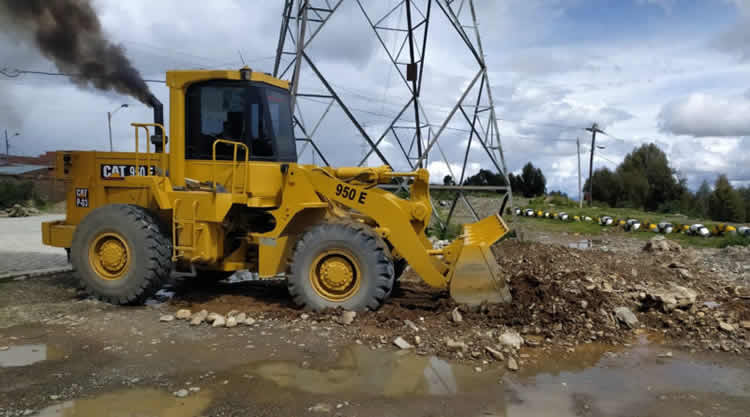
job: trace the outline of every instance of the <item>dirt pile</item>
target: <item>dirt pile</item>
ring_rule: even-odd
[[[580,344],[593,342],[620,345],[631,342],[636,333],[648,332],[673,343],[686,344],[692,349],[714,349],[750,354],[750,329],[743,328],[742,322],[750,320],[750,300],[737,296],[746,289],[726,285],[721,278],[701,269],[693,250],[673,249],[631,255],[603,250],[579,250],[562,246],[510,241],[501,242],[495,249],[498,265],[507,278],[514,301],[507,305],[484,305],[474,308],[455,304],[446,293],[429,288],[407,270],[387,303],[378,311],[358,314],[350,320],[342,320],[342,311],[314,313],[298,311],[291,305],[283,283],[242,283],[180,294],[172,301],[175,306],[224,314],[232,310],[247,312],[247,317],[285,321],[301,329],[322,326],[330,327],[332,335],[374,348],[390,348],[399,337],[420,354],[448,357],[459,360],[489,362],[513,358],[523,364],[519,350],[502,343],[502,336],[508,332],[518,333],[523,339],[523,346],[548,350],[571,349]]]

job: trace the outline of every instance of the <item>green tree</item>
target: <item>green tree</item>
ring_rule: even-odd
[[[623,199],[635,206],[645,208],[649,210],[655,210],[666,203],[680,199],[685,188],[684,183],[679,182],[676,178],[675,171],[670,167],[668,159],[664,152],[653,143],[642,145],[627,155],[624,160],[617,168],[617,173],[621,178],[625,195]]]
[[[704,179],[699,188],[695,194],[693,208],[693,213],[702,218],[709,218],[709,200],[711,196],[712,191],[708,181]]]
[[[744,201],[745,208],[746,210],[745,221],[750,221],[750,185],[747,185],[749,186],[738,188],[738,191],[740,195],[741,195]]]
[[[741,194],[733,188],[726,175],[722,174],[717,178],[714,189],[709,199],[709,211],[711,219],[721,221],[744,222],[746,211],[744,202]]]
[[[473,176],[468,177],[464,182],[464,185],[480,185],[502,186],[506,185],[505,179],[502,175],[498,173],[496,174],[489,170],[484,169],[480,169],[478,173]]]
[[[593,174],[593,200],[603,202],[615,208],[618,205],[619,199],[622,194],[622,188],[623,186],[620,177],[614,172],[605,167],[595,170]],[[585,190],[589,190],[589,186],[591,179],[587,179],[584,188]]]
[[[535,168],[531,162],[528,162],[522,169],[521,177],[523,182],[523,188],[522,192],[525,197],[532,197],[544,194],[546,190],[546,180],[540,168]]]

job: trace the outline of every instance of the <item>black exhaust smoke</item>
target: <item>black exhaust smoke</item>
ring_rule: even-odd
[[[150,91],[140,74],[129,61],[122,46],[114,44],[105,37],[99,20],[89,0],[0,0],[0,14],[5,16],[7,21],[0,24],[0,29],[5,28],[24,35],[29,35],[44,56],[52,60],[60,71],[71,75],[75,83],[82,87],[91,86],[98,89],[108,91],[113,90],[133,97],[147,105],[152,105]]]

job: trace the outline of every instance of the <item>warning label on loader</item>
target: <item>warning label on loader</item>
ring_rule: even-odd
[[[115,179],[138,175],[141,176],[154,175],[156,166],[149,166],[147,171],[147,167],[144,165],[139,165],[137,175],[135,165],[115,165],[103,164],[101,167],[101,177],[105,179]]]
[[[87,188],[76,188],[75,192],[76,200],[76,207],[87,208],[89,207],[88,190]]]

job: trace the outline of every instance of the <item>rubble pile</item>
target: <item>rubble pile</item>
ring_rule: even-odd
[[[184,300],[179,307],[189,307],[193,312],[177,311],[176,316],[196,325],[208,322],[217,327],[227,327],[252,321],[251,314],[302,328],[330,328],[331,336],[369,346],[373,349],[395,349],[412,350],[421,355],[435,355],[462,361],[489,363],[501,362],[510,370],[522,368],[527,358],[524,349],[530,348],[545,351],[575,349],[577,345],[595,343],[616,346],[631,343],[641,334],[652,335],[666,342],[697,350],[711,349],[750,355],[750,296],[747,288],[729,284],[720,277],[701,268],[700,257],[672,242],[665,248],[658,238],[647,243],[647,249],[638,256],[593,249],[581,250],[560,246],[507,240],[495,246],[495,253],[499,267],[506,277],[513,299],[510,304],[470,307],[454,303],[446,293],[429,288],[407,271],[389,300],[379,311],[359,313],[334,310],[322,312],[299,312],[286,302],[287,297],[283,284],[277,291],[264,286],[261,297],[217,296],[209,306],[198,302],[186,306]],[[278,298],[278,302],[269,304],[269,295]],[[218,309],[227,314],[207,313]],[[240,317],[239,309],[249,312]]]

